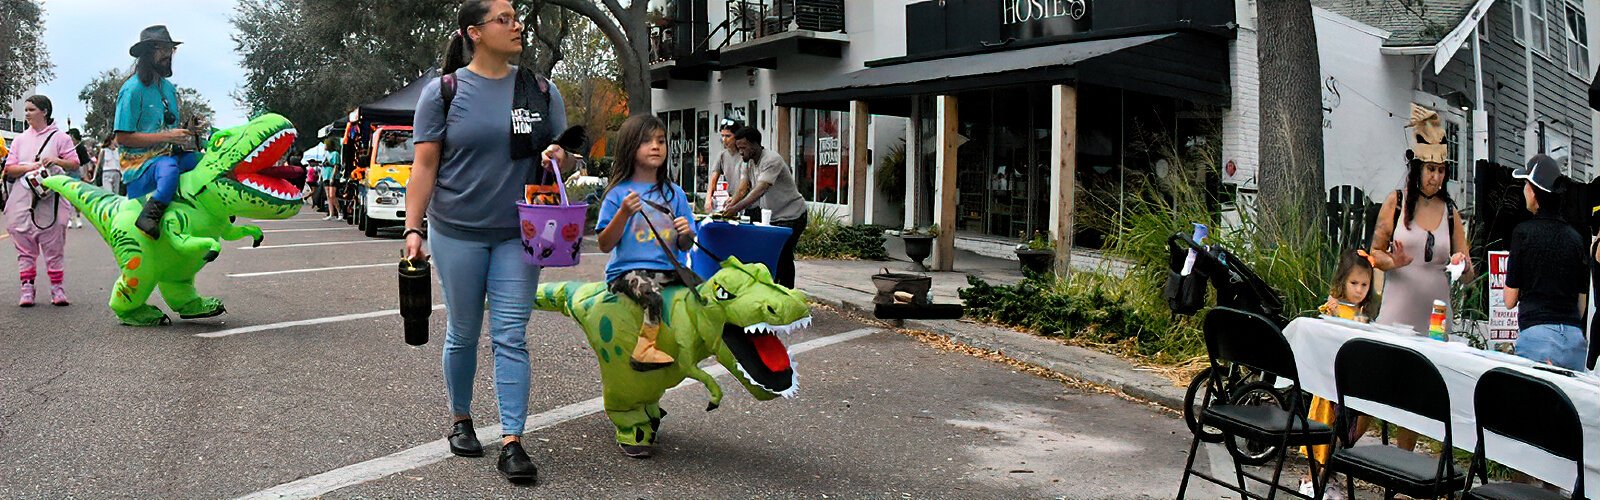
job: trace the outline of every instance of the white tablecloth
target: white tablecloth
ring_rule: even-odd
[[[1290,323],[1284,333],[1295,355],[1302,389],[1327,399],[1337,401],[1333,362],[1340,346],[1354,338],[1367,338],[1415,349],[1429,359],[1439,370],[1449,391],[1455,447],[1471,452],[1476,444],[1474,390],[1479,376],[1493,368],[1506,367],[1552,382],[1572,399],[1583,426],[1587,497],[1600,500],[1600,378],[1592,374],[1570,377],[1529,368],[1532,362],[1507,354],[1478,350],[1461,343],[1435,341],[1427,338],[1388,332],[1375,327],[1318,318],[1299,318]],[[1529,446],[1486,432],[1487,455],[1490,459],[1568,490],[1575,482],[1575,465]],[[1443,426],[1405,411],[1359,399],[1348,399],[1347,404],[1354,409],[1438,440],[1444,439]]]

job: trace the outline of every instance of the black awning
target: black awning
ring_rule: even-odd
[[[422,76],[403,87],[374,101],[362,105],[358,108],[360,120],[390,124],[401,124],[408,125],[412,123],[416,106],[426,85],[433,80],[438,78],[439,74],[438,69],[433,69],[426,72]]]
[[[945,94],[971,90],[1032,84],[1080,82],[1204,102],[1227,103],[1231,94],[1228,80],[1229,64],[1226,39],[1209,34],[1182,32],[1101,39],[875,67],[845,74],[809,90],[779,93],[776,102],[781,106],[844,110],[850,101],[858,100],[885,104],[873,107],[873,114],[909,114],[909,107],[902,102],[914,96]]]

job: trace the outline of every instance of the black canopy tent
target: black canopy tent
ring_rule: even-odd
[[[423,90],[428,83],[438,78],[439,74],[438,69],[430,69],[420,77],[401,88],[376,100],[357,107],[357,119],[362,122],[401,125],[409,125],[413,119],[416,105],[421,96]]]
[[[358,162],[360,154],[367,150],[364,143],[369,140],[374,128],[379,125],[395,125],[410,126],[413,122],[416,106],[426,85],[440,76],[438,69],[431,69],[401,88],[370,102],[360,105],[350,117],[341,118],[332,123],[334,133],[343,134],[342,147],[340,148],[342,169],[347,172]],[[351,118],[355,119],[351,127]]]

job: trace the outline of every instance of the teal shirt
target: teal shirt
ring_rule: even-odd
[[[155,133],[176,128],[179,112],[176,88],[169,80],[162,78],[152,86],[146,86],[136,77],[130,77],[119,90],[115,111],[113,131],[135,133]],[[145,166],[152,160],[171,151],[171,146],[166,143],[148,148],[120,147],[120,167],[123,172],[124,182],[130,182],[143,174]],[[169,124],[166,119],[169,111],[173,119]]]

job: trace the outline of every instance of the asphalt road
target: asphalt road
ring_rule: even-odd
[[[17,308],[14,281],[0,286],[0,498],[234,498],[242,496],[356,498],[1172,498],[1189,442],[1180,419],[1150,406],[1016,371],[1006,365],[936,348],[907,336],[817,307],[813,327],[786,338],[799,374],[799,397],[758,403],[727,375],[719,377],[728,394],[720,410],[705,412],[706,391],[694,383],[668,393],[660,449],[653,460],[622,457],[596,399],[601,395],[596,362],[575,323],[554,313],[536,312],[527,332],[533,365],[528,446],[540,470],[540,485],[522,488],[505,483],[493,469],[499,446],[486,440],[486,458],[448,457],[442,442],[448,421],[439,364],[445,313],[433,314],[433,341],[418,348],[403,344],[397,314],[359,315],[396,309],[394,269],[401,245],[398,239],[368,240],[351,227],[308,213],[291,220],[260,222],[268,232],[262,249],[234,241],[196,280],[202,293],[224,299],[227,315],[144,330],[119,326],[105,304],[116,270],[109,251],[91,228],[70,230],[67,283],[73,306]],[[488,341],[483,342],[473,413],[479,426],[497,424]],[[586,255],[581,267],[546,270],[544,281],[593,280],[603,275],[604,255]],[[11,275],[16,249],[0,238],[0,274]],[[1212,489],[1200,489],[1190,498],[1218,498]]]

